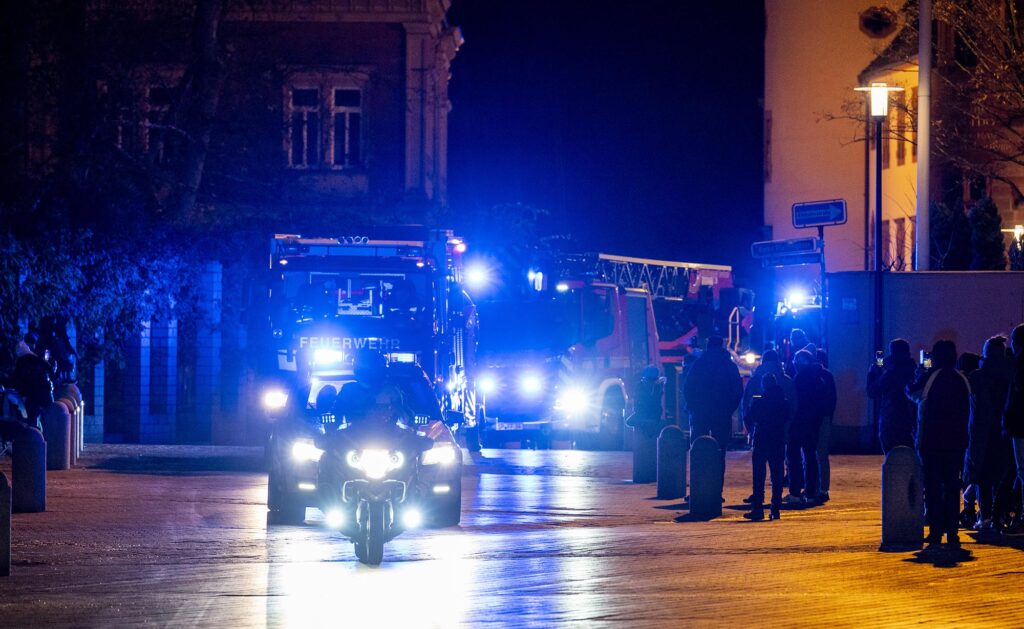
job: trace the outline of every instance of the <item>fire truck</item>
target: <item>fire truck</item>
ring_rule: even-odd
[[[415,363],[422,367],[433,382],[448,423],[465,430],[475,426],[476,396],[472,386],[477,318],[475,306],[462,287],[462,257],[467,244],[450,230],[439,230],[418,226],[362,228],[350,235],[331,237],[307,237],[291,234],[276,234],[270,244],[269,333],[272,358],[265,387],[264,407],[272,407],[284,398],[278,394],[299,385],[313,385],[312,397],[318,378],[352,375],[354,356],[361,350],[379,351],[393,363]]]
[[[497,445],[518,441],[523,445],[545,447],[556,441],[570,441],[580,448],[618,449],[626,445],[624,420],[631,411],[631,394],[643,368],[651,364],[661,368],[683,360],[673,352],[697,326],[697,311],[712,311],[721,290],[733,287],[730,267],[642,259],[606,254],[564,256],[554,270],[531,272],[535,293],[525,300],[480,303],[482,320],[477,387],[482,414],[482,434],[485,445]],[[673,390],[669,404],[674,408],[677,396]]]

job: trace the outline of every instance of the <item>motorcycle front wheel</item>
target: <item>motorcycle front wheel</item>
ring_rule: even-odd
[[[365,559],[359,558],[368,565],[379,565],[383,559],[384,545],[386,529],[386,510],[388,505],[384,502],[372,502],[367,505],[368,513],[365,543]]]

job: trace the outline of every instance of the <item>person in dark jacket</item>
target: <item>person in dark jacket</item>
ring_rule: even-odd
[[[54,401],[52,384],[49,365],[40,357],[33,352],[27,341],[23,340],[18,343],[16,350],[16,362],[11,378],[11,385],[22,397],[27,412],[30,425],[35,425],[44,409]]]
[[[713,336],[708,338],[706,352],[693,364],[684,386],[684,394],[691,421],[691,442],[710,433],[716,440],[724,453],[731,438],[731,422],[733,412],[737,409],[743,392],[742,381],[737,367],[725,349],[722,337]]]
[[[762,384],[765,375],[772,374],[781,388],[790,406],[790,418],[796,407],[796,395],[792,379],[786,375],[777,351],[772,349],[764,352],[759,365],[751,376],[744,390],[743,399],[743,407],[744,416],[750,412],[754,398],[763,393]]]
[[[796,376],[794,382],[797,400],[796,411],[790,428],[787,449],[787,459],[790,481],[789,494],[785,500],[791,504],[812,504],[816,502],[819,488],[819,475],[817,452],[820,428],[828,406],[830,393],[821,365],[815,362],[813,355],[808,350],[802,350],[795,355]]]
[[[816,361],[822,368],[822,374],[827,390],[827,395],[823,409],[824,414],[819,432],[817,451],[819,474],[819,488],[816,499],[817,503],[824,503],[830,501],[830,463],[829,456],[831,441],[831,432],[832,420],[837,404],[837,391],[833,374],[828,369],[828,357],[826,351],[818,348],[815,355]]]
[[[929,531],[926,541],[930,546],[940,544],[944,534],[950,547],[959,547],[958,526],[963,462],[969,439],[970,387],[966,377],[955,368],[957,357],[956,347],[952,341],[942,340],[935,343],[932,353],[933,367],[926,371],[922,370],[914,383],[907,387],[907,396],[918,405],[918,422],[916,444],[923,468],[925,488],[925,502]]]
[[[663,415],[663,399],[665,380],[657,366],[649,365],[643,369],[634,393],[634,412],[627,420],[627,425],[639,431],[649,438],[656,438],[664,426]]]
[[[1013,373],[1003,414],[1003,431],[1012,441],[1017,474],[1017,482],[1021,495],[1022,504],[1024,504],[1024,323],[1013,328],[1010,338],[1010,344],[1013,355]],[[1015,521],[1002,533],[1015,536],[1024,535],[1024,520],[1018,511]]]
[[[996,487],[1006,478],[1012,456],[1010,441],[1002,436],[1001,417],[1013,373],[1012,364],[1006,354],[1006,337],[996,336],[987,340],[984,346],[980,367],[971,373],[968,378],[971,389],[971,410],[969,426],[969,444],[965,463],[967,482],[975,486],[979,511],[977,523],[972,523],[977,530],[993,528]]]
[[[750,411],[745,417],[746,428],[752,437],[752,463],[753,469],[752,482],[751,511],[744,516],[752,520],[762,520],[764,516],[763,504],[766,475],[765,466],[769,467],[772,484],[772,493],[769,520],[775,520],[780,517],[784,480],[785,438],[786,427],[791,416],[790,405],[774,374],[768,373],[762,379],[760,385],[762,392],[752,400]]]
[[[914,447],[914,433],[916,425],[916,410],[913,403],[905,396],[905,388],[915,380],[916,364],[910,355],[910,345],[906,340],[897,338],[889,343],[889,355],[884,358],[882,367],[874,363],[868,375],[867,386],[867,394],[879,402],[879,438],[884,454],[898,446]]]

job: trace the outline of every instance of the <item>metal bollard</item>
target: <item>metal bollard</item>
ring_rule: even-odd
[[[43,435],[46,442],[46,470],[66,470],[71,468],[71,414],[65,403],[56,402],[47,407],[42,417]]]
[[[721,449],[715,439],[709,436],[703,436],[694,441],[690,451],[690,513],[695,516],[710,518],[720,516],[722,512],[722,494],[724,479],[724,462]]]
[[[674,499],[684,497],[686,488],[687,464],[688,453],[685,434],[679,427],[671,425],[664,428],[660,433],[657,444],[657,499]]]
[[[7,476],[0,472],[0,576],[9,576],[11,567],[11,518],[12,496],[11,486],[8,481]]]
[[[894,547],[905,547],[920,548],[923,538],[924,521],[923,476],[921,464],[917,454],[913,449],[905,446],[900,446],[888,451],[882,467],[881,500],[882,516],[882,550]]]
[[[76,466],[79,453],[78,445],[80,438],[80,412],[81,408],[74,400],[67,397],[61,397],[58,402],[67,407],[69,412],[69,463],[72,468]]]
[[[12,466],[12,511],[17,513],[45,512],[46,500],[46,444],[41,432],[31,427],[22,427],[13,439]]]
[[[642,430],[633,429],[633,468],[632,479],[635,484],[656,482],[657,474],[657,442],[655,437],[646,435]]]
[[[64,384],[58,392],[58,397],[66,397],[72,400],[77,404],[81,404],[83,398],[79,389],[75,384]]]

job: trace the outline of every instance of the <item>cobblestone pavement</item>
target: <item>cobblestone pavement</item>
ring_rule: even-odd
[[[734,625],[785,626],[891,625],[1024,626],[1024,545],[966,535],[962,554],[880,553],[879,457],[832,457],[832,501],[825,506],[783,513],[781,521],[752,523],[743,520],[741,499],[749,493],[749,452],[729,453],[724,515],[711,522],[688,521],[681,501],[653,500],[654,486],[629,483],[631,456],[627,453],[491,450],[467,460],[462,527],[406,534],[387,545],[385,565],[373,569],[356,563],[349,542],[319,526],[265,527],[266,475],[260,472],[259,450],[234,448],[93,446],[81,469],[50,473],[47,513],[14,515],[12,577],[0,580],[0,626],[324,626],[711,626]]]

